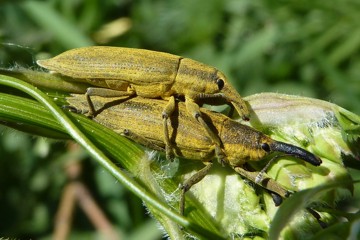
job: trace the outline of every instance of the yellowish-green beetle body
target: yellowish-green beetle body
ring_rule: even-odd
[[[210,111],[206,109],[201,109],[204,118],[212,127],[218,135],[221,141],[223,150],[225,154],[224,163],[228,164],[237,172],[250,180],[259,184],[271,191],[278,194],[283,197],[287,196],[288,192],[284,189],[274,180],[268,178],[263,181],[257,182],[257,177],[262,173],[246,171],[243,167],[244,163],[249,163],[263,159],[266,156],[274,152],[284,153],[306,161],[316,166],[321,165],[321,159],[309,152],[301,148],[272,139],[264,134],[248,126],[239,123],[229,118],[222,114]],[[93,119],[96,121],[122,134],[126,133],[131,139],[156,150],[165,151],[166,143],[162,137],[162,122],[158,117],[168,102],[161,100],[155,100],[138,97],[127,100],[119,100],[118,98],[109,100],[99,97],[95,97],[93,102],[102,111]],[[205,177],[211,167],[213,158],[216,156],[215,146],[205,131],[197,121],[186,113],[186,107],[184,103],[180,102],[175,109],[174,114],[170,117],[172,124],[169,130],[169,135],[176,155],[188,159],[202,161],[206,166],[197,173],[185,181],[180,206],[180,212],[183,213],[184,209],[183,194],[204,177]],[[82,95],[74,95],[67,100],[75,109],[81,109],[86,108],[86,102]]]
[[[231,103],[243,119],[248,119],[249,113],[246,104],[237,92],[229,83],[223,73],[215,68],[190,59],[166,53],[147,50],[115,47],[94,46],[70,50],[50,59],[37,61],[39,65],[50,70],[72,78],[76,81],[89,83],[94,87],[88,89],[87,94],[90,111],[90,115],[96,115],[90,96],[96,95],[105,97],[128,96],[138,95],[147,98],[160,98],[169,100],[168,104],[164,109],[162,115],[164,122],[164,137],[167,144],[167,155],[169,159],[173,155],[168,134],[167,120],[174,110],[175,97],[184,97],[188,112],[199,121],[215,144],[220,161],[223,156],[220,139],[209,127],[202,117],[197,102],[206,103],[206,99],[212,99],[211,104],[217,101]]]
[[[129,86],[140,96],[152,98],[166,98],[173,95],[194,96],[201,94],[212,94],[219,93],[223,89],[229,88],[225,76],[221,72],[214,68],[193,60],[166,53],[140,49],[113,47],[85,47],[67,51],[53,58],[45,60],[39,60],[37,63],[41,66],[52,71],[74,78],[77,81],[83,81],[88,82],[95,86],[117,90],[124,90],[124,86]],[[238,96],[226,96],[234,102],[239,98],[242,105],[243,111],[247,110],[246,105],[243,106],[243,102],[239,94],[235,94]],[[219,86],[219,79],[225,82],[223,87]],[[248,112],[240,112],[241,115],[248,115]],[[155,87],[158,85],[162,87]]]

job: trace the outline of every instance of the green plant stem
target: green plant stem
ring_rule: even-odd
[[[190,222],[185,218],[170,210],[167,205],[161,202],[132,179],[117,168],[115,164],[102,153],[78,128],[62,110],[43,93],[27,83],[11,77],[0,75],[0,84],[15,88],[28,94],[44,105],[67,131],[69,135],[88,151],[91,156],[95,159],[123,185],[146,203],[151,205],[156,209],[182,226],[201,234],[203,237],[214,237],[214,233],[207,230],[195,224]],[[222,237],[218,236],[216,237],[220,238]]]

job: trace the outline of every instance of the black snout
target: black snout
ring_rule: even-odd
[[[297,158],[299,158],[315,166],[319,166],[322,162],[322,160],[318,157],[311,153],[306,150],[296,146],[282,142],[274,141],[270,146],[271,150],[288,154]]]

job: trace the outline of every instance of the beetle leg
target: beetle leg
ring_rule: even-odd
[[[208,173],[213,164],[212,162],[204,162],[204,163],[206,166],[205,167],[201,169],[185,181],[184,182],[180,187],[182,191],[180,197],[179,206],[179,210],[181,215],[184,215],[185,201],[185,193],[194,185],[203,179]]]
[[[276,207],[281,205],[282,204],[283,198],[278,194],[274,192],[269,191],[270,194]]]
[[[215,147],[215,152],[219,162],[223,165],[225,164],[225,154],[224,154],[222,149],[221,148],[221,141],[218,135],[214,133],[214,131],[210,129],[209,125],[207,124],[201,116],[199,104],[195,103],[193,99],[185,97],[185,101],[186,107],[188,112],[203,126],[211,140],[212,140]]]
[[[328,225],[324,222],[321,220],[321,215],[313,209],[309,207],[305,209],[317,220],[319,224],[323,229],[328,227]]]
[[[87,110],[85,110],[79,109],[73,106],[68,105],[64,105],[60,107],[62,108],[60,109],[66,110],[73,113],[80,114],[85,114],[89,111]]]
[[[163,124],[164,140],[165,144],[165,148],[166,158],[171,161],[173,160],[174,156],[172,149],[172,145],[171,145],[168,127],[168,118],[173,114],[176,105],[174,96],[171,96],[168,103],[163,110],[162,114]]]
[[[261,182],[263,180],[263,176],[266,172],[270,166],[274,161],[280,157],[282,156],[280,155],[276,155],[278,156],[274,156],[271,160],[270,159],[260,172],[258,172],[258,174],[255,179],[255,183],[257,184]]]
[[[259,174],[260,173],[256,171],[254,172],[248,171],[241,167],[233,167],[234,170],[242,176],[266,189],[279,195],[284,198],[288,197],[288,196],[292,193],[285,189],[281,186],[274,180],[270,178],[267,178],[263,177],[261,181],[262,182],[256,182],[256,179]]]
[[[153,149],[157,151],[164,151],[164,148],[161,147],[157,145],[151,141],[145,138],[144,137],[137,134],[128,129],[124,129],[120,134],[133,141],[140,144],[141,145],[145,146],[145,147]]]
[[[96,113],[96,111],[92,101],[90,97],[92,96],[111,97],[116,97],[131,96],[135,94],[135,91],[134,91],[129,88],[129,90],[127,91],[122,91],[105,88],[88,87],[86,92],[85,94],[89,107],[89,115],[90,117],[94,117]]]

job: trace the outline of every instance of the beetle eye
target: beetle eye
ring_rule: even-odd
[[[216,83],[217,83],[219,90],[223,90],[222,89],[224,86],[224,81],[221,79],[217,79]]]
[[[270,146],[266,143],[262,143],[261,146],[262,149],[267,152],[270,152]]]

